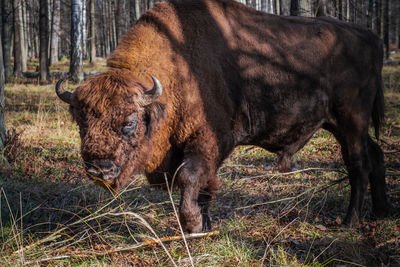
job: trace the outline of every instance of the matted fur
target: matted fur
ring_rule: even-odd
[[[382,44],[373,33],[358,26],[326,18],[283,17],[262,13],[230,0],[198,0],[192,1],[157,3],[154,8],[145,13],[126,35],[108,60],[109,70],[86,81],[73,94],[71,111],[80,128],[82,143],[82,156],[85,161],[104,160],[114,163],[122,172],[113,180],[104,182],[117,189],[124,185],[136,171],[145,171],[150,184],[164,184],[164,173],[171,177],[182,163],[176,182],[182,193],[180,209],[181,221],[188,232],[209,228],[208,206],[218,187],[217,170],[236,145],[246,144],[257,145],[278,154],[281,169],[290,169],[290,157],[307,143],[315,131],[321,128],[331,131],[341,145],[345,162],[348,167],[352,192],[350,204],[345,222],[352,223],[358,221],[368,178],[371,182],[374,210],[385,214],[389,207],[386,197],[383,159],[381,150],[367,134],[371,116],[378,132],[379,124],[383,117],[383,102],[381,82]],[[150,103],[145,92],[153,86],[150,75],[159,79],[164,89],[160,98]],[[137,117],[137,129],[132,137],[123,136],[121,129],[131,117]]]

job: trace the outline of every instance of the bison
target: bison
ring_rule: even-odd
[[[289,169],[291,156],[305,145],[318,129],[323,128],[332,133],[340,144],[351,187],[351,197],[344,223],[353,225],[359,222],[364,197],[369,180],[371,187],[373,210],[378,216],[385,216],[391,207],[386,196],[385,172],[383,152],[368,134],[371,118],[377,138],[384,115],[384,104],[381,75],[383,52],[381,42],[375,34],[358,26],[328,18],[285,17],[262,13],[230,0],[200,0],[192,1],[158,3],[141,17],[125,36],[108,60],[108,70],[85,81],[73,93],[63,90],[63,79],[56,84],[56,92],[60,99],[69,104],[71,114],[79,127],[81,142],[81,155],[88,173],[106,187],[118,190],[137,172],[144,172],[151,185],[165,184],[164,173],[170,178],[178,168],[175,181],[181,193],[180,220],[186,231],[195,232],[210,229],[209,207],[218,189],[217,170],[237,145],[255,145],[278,154],[281,169]]]

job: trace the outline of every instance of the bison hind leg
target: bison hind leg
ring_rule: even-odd
[[[369,175],[369,179],[370,183],[372,199],[373,210],[373,214],[377,217],[381,218],[389,215],[392,209],[391,205],[387,198],[386,191],[385,170],[384,161],[384,157],[383,153],[378,144],[376,144],[370,137],[368,140],[368,151],[372,166],[372,169]]]
[[[278,160],[277,165],[278,171],[282,173],[289,172],[292,170],[291,167],[291,159],[293,155],[294,154],[290,153],[282,152],[284,153],[280,154]]]

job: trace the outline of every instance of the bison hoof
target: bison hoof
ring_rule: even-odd
[[[202,220],[198,223],[186,223],[183,228],[184,228],[184,230],[190,233],[197,233],[211,231],[211,220],[208,214],[202,214]]]
[[[342,226],[346,227],[347,228],[356,228],[360,225],[360,221],[357,215],[353,214],[352,216],[347,215],[344,220],[342,224]]]
[[[209,215],[207,214],[202,214],[202,231],[204,232],[211,231],[212,227],[211,226],[211,220]]]
[[[200,233],[202,230],[202,222],[199,222],[201,223],[195,225],[191,224],[186,225],[184,228],[188,233]]]
[[[374,207],[372,213],[373,211],[373,217],[377,219],[385,218],[388,217],[395,212],[395,208],[392,204],[388,203],[385,204],[387,205],[383,205],[378,207]]]
[[[181,212],[180,217],[180,222],[182,226],[183,230],[189,233],[197,233],[202,231],[202,218],[201,214],[199,214],[196,216],[193,214],[187,214],[185,217]]]

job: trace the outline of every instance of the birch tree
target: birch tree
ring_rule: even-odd
[[[14,75],[18,77],[22,75],[22,72],[26,72],[26,54],[24,50],[25,49],[23,28],[22,11],[22,0],[13,0],[13,7],[14,29],[14,47],[13,45],[14,53]]]
[[[72,0],[71,4],[71,42],[70,71],[69,71],[74,81],[83,81],[83,69],[82,46],[82,0]]]
[[[60,19],[60,0],[53,0],[52,15],[51,31],[50,52],[50,60],[49,65],[53,64],[57,62],[59,57],[58,52],[59,46],[58,48],[59,39]]]

